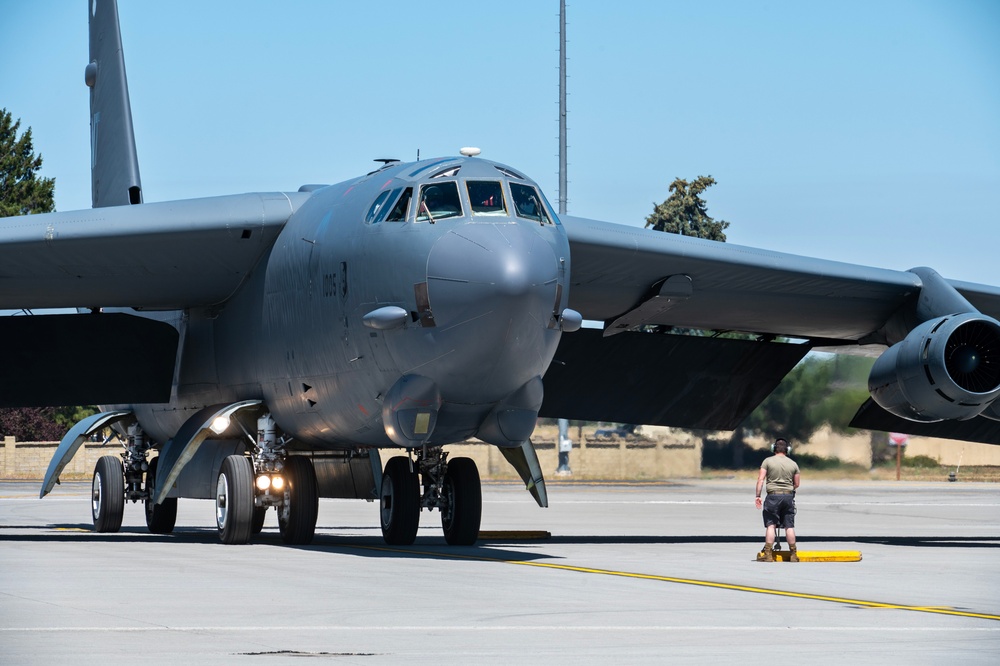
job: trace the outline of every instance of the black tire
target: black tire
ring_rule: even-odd
[[[254,505],[254,477],[252,464],[249,459],[241,455],[230,455],[224,459],[218,478],[216,496],[216,515],[220,541],[227,544],[245,544],[250,540]]]
[[[253,514],[251,528],[251,534],[254,535],[259,534],[262,530],[266,518],[267,506],[255,506],[253,510]]]
[[[146,475],[146,484],[147,498],[144,502],[147,527],[152,534],[168,534],[172,532],[175,526],[177,510],[177,498],[168,498],[158,505],[153,504],[156,488],[156,475],[158,464],[158,456],[150,461]]]
[[[380,520],[384,540],[386,544],[395,546],[410,545],[414,542],[419,525],[420,504],[418,475],[415,471],[411,471],[409,458],[398,456],[390,459],[387,463],[383,474],[380,495]]]
[[[114,456],[108,455],[100,458],[95,467],[92,485],[92,515],[96,532],[119,532],[122,523],[124,510],[124,469],[121,460]]]
[[[477,541],[481,522],[482,506],[481,483],[477,467],[473,459],[461,457],[448,462],[443,488],[443,492],[446,499],[446,505],[441,514],[442,524],[446,541],[449,545],[464,546],[472,545]]]
[[[278,513],[280,532],[285,543],[291,545],[307,545],[313,540],[318,513],[318,490],[315,470],[310,459],[300,456],[287,456],[282,475],[285,481],[285,508]]]

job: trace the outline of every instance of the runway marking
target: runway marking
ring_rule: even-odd
[[[192,626],[157,626],[107,626],[17,627],[0,627],[0,635],[5,633],[118,632],[134,633],[151,632],[171,632],[186,633],[209,632],[226,632],[317,631],[321,632],[340,631],[392,631],[425,633],[429,628],[425,625],[332,625]],[[545,632],[560,631],[591,632],[706,631],[712,632],[729,631],[766,632],[774,629],[776,625],[740,625],[734,626],[708,625],[531,625],[453,625],[434,628],[440,630],[471,632],[500,632],[523,631]],[[924,633],[1000,633],[1000,627],[890,627],[866,625],[862,626],[830,626],[812,627],[796,625],[783,627],[782,630],[806,632],[875,632],[882,634],[889,632]]]
[[[776,596],[786,597],[889,610],[898,610],[1000,621],[1000,615],[963,611],[948,607],[918,606],[888,603],[766,588],[650,574],[646,574],[551,563],[517,560],[441,552],[410,550],[373,546],[345,546],[347,548],[478,561],[499,563],[592,574],[663,582]]]

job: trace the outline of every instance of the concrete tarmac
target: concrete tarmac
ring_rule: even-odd
[[[381,542],[376,503],[321,499],[317,538],[308,548],[283,546],[272,511],[260,537],[248,547],[218,544],[211,501],[180,500],[176,533],[165,536],[147,534],[141,505],[128,505],[120,534],[93,533],[87,483],[64,484],[43,500],[37,499],[38,483],[0,482],[0,663],[7,664],[262,664],[301,663],[304,657],[345,664],[700,663],[737,660],[742,664],[993,663],[1000,661],[1000,489],[995,484],[839,482],[810,483],[807,476],[798,498],[798,533],[802,550],[861,550],[864,560],[856,563],[758,563],[753,560],[763,541],[760,514],[753,506],[753,481],[701,481],[637,485],[551,484],[549,509],[539,509],[524,489],[510,484],[484,486],[483,530],[547,530],[552,536],[546,541],[491,540],[466,549],[445,546],[437,513],[423,513],[416,545],[390,549]]]

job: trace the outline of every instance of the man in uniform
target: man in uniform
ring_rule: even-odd
[[[755,506],[759,509],[763,508],[763,519],[766,530],[764,553],[764,561],[774,562],[773,547],[776,534],[776,525],[784,528],[790,552],[790,562],[798,562],[798,558],[794,528],[795,509],[794,494],[800,483],[800,471],[798,465],[787,455],[791,449],[788,441],[783,438],[777,438],[771,448],[774,454],[763,461],[757,478]],[[762,502],[761,493],[766,481],[767,499]]]

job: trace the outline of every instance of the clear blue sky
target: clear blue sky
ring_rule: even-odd
[[[949,277],[1000,285],[1000,2],[964,0],[853,2],[601,2],[578,0],[569,5],[569,211],[573,214],[640,226],[674,178],[710,174],[720,182],[708,192],[709,214],[730,221],[729,242],[896,269],[928,264]],[[144,195],[149,201],[263,190],[293,190],[303,183],[335,182],[369,171],[373,158],[454,155],[463,144],[480,146],[485,156],[525,171],[539,182],[553,202],[557,198],[557,1],[384,0],[380,2],[148,1],[122,0],[120,9]],[[82,78],[87,55],[86,0],[0,0],[0,104],[33,128],[35,147],[44,157],[43,175],[55,177],[58,210],[90,206],[88,93]]]

